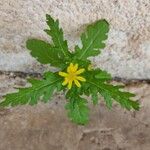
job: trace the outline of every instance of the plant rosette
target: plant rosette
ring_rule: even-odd
[[[100,94],[103,97],[107,107],[111,110],[113,101],[115,101],[128,110],[132,109],[139,110],[139,102],[132,99],[135,95],[129,92],[126,92],[122,89],[125,87],[118,85],[114,85],[110,84],[111,79],[112,79],[110,74],[100,69],[96,69],[92,67],[92,63],[89,59],[89,57],[93,57],[100,54],[100,49],[104,49],[105,45],[104,41],[107,39],[109,30],[109,23],[105,20],[99,20],[92,24],[88,25],[85,32],[81,36],[81,40],[82,46],[80,47],[76,45],[74,52],[70,52],[68,46],[67,42],[68,41],[64,40],[63,31],[59,26],[59,21],[53,19],[50,15],[46,15],[46,21],[49,29],[44,30],[50,37],[52,41],[51,44],[45,41],[37,39],[31,39],[27,40],[26,45],[32,56],[38,60],[42,64],[48,64],[59,69],[59,72],[51,72],[49,71],[43,74],[43,79],[38,80],[33,78],[27,81],[32,85],[26,88],[19,88],[17,92],[8,94],[3,97],[4,99],[0,102],[0,106],[4,107],[20,105],[28,104],[33,105],[38,103],[38,101],[47,102],[52,99],[53,94],[57,91],[57,92],[64,91],[67,101],[66,108],[68,112],[68,117],[75,123],[83,125],[89,122],[89,109],[87,105],[88,100],[84,99],[85,95],[90,97],[94,105],[98,103]]]

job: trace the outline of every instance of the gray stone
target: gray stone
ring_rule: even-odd
[[[47,40],[49,39],[42,30],[46,27],[45,18],[45,14],[48,13],[54,17],[59,19],[62,27],[63,27],[66,39],[69,41],[69,46],[72,51],[74,43],[79,43],[79,36],[86,26],[91,23],[99,19],[106,18],[110,24],[111,28],[109,35],[109,38],[107,42],[107,47],[103,50],[101,55],[93,59],[94,66],[100,67],[109,71],[114,76],[125,78],[132,78],[145,79],[150,78],[150,14],[149,12],[150,8],[150,4],[149,0],[134,0],[130,1],[120,0],[99,0],[101,1],[93,0],[89,0],[85,1],[81,0],[66,0],[61,1],[55,0],[10,0],[0,1],[0,12],[1,16],[0,19],[0,70],[11,71],[34,72],[43,72],[44,68],[31,57],[25,47],[25,42],[28,38],[32,37],[41,38]]]

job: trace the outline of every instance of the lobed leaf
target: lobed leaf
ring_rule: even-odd
[[[67,59],[71,57],[71,54],[68,49],[68,45],[66,40],[64,40],[63,32],[62,28],[59,28],[59,21],[57,20],[55,21],[51,16],[47,14],[46,16],[47,24],[49,27],[49,29],[44,30],[49,36],[50,34],[50,38],[51,37],[55,48],[57,48],[56,50],[59,55],[62,59],[66,59],[67,57]]]
[[[74,55],[75,55],[74,57],[79,59],[84,60],[88,58],[89,57],[98,55],[100,53],[99,49],[101,49],[105,47],[104,40],[108,39],[107,38],[107,34],[109,30],[109,25],[107,21],[105,20],[100,20],[98,21],[93,24],[88,26],[86,32],[81,35],[82,48],[81,48],[78,46],[75,47],[75,51]]]
[[[27,39],[26,46],[31,52],[31,55],[37,59],[40,63],[45,64],[50,64],[55,67],[63,68],[64,67],[64,63],[62,58],[60,58],[57,52],[56,48],[53,47],[48,43],[44,41],[36,39],[29,39],[28,41]]]
[[[109,84],[101,82],[94,80],[95,81],[90,80],[92,81],[88,81],[89,85],[94,86],[96,87],[99,93],[103,96],[105,101],[106,101],[106,106],[107,104],[108,108],[111,108],[112,106],[112,100],[114,100],[119,103],[122,107],[128,109],[128,110],[132,109],[139,110],[139,103],[136,101],[132,100],[132,97],[136,96],[135,95],[131,93],[122,91],[121,89],[120,91],[120,86],[116,86]]]
[[[49,73],[46,74],[46,78],[42,80],[32,79],[28,80],[32,85],[32,86],[27,88],[23,88],[19,89],[19,91],[15,93],[8,94],[5,96],[4,97],[4,102],[3,100],[0,104],[0,106],[10,106],[23,105],[29,103],[31,105],[37,104],[38,100],[40,100],[41,97],[43,102],[48,102],[48,101],[52,96],[52,95],[57,88],[58,87],[60,86],[61,80],[58,75],[49,72]]]
[[[71,120],[72,121],[78,124],[85,125],[87,122],[88,124],[89,118],[89,108],[87,106],[87,101],[85,99],[80,97],[74,90],[70,90],[70,92],[69,90],[66,97],[69,99],[67,105],[66,103],[66,107],[65,107],[68,111],[68,116]]]

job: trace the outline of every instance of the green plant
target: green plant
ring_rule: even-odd
[[[29,79],[28,81],[32,86],[25,88],[20,88],[18,92],[16,93],[7,94],[4,99],[0,104],[0,106],[13,106],[26,104],[28,103],[32,105],[36,104],[40,100],[44,102],[48,102],[52,96],[55,91],[64,91],[67,101],[66,107],[65,107],[68,111],[68,115],[71,120],[76,123],[81,124],[87,124],[88,120],[89,109],[87,105],[87,100],[82,95],[90,96],[94,105],[98,103],[98,96],[101,95],[104,99],[108,108],[110,109],[114,100],[120,104],[123,108],[139,110],[139,102],[131,100],[135,95],[131,93],[122,91],[123,86],[115,86],[110,84],[109,82],[111,79],[111,75],[104,71],[100,69],[95,69],[91,67],[91,62],[88,58],[92,56],[96,56],[100,53],[100,49],[106,47],[103,41],[107,39],[107,35],[109,30],[109,23],[105,20],[100,20],[88,26],[85,32],[81,36],[82,47],[75,46],[75,51],[71,53],[69,50],[67,43],[63,36],[63,32],[61,28],[59,28],[59,24],[58,20],[55,21],[50,15],[46,15],[47,23],[50,29],[44,30],[51,38],[53,42],[52,44],[41,40],[35,39],[29,39],[26,43],[27,47],[30,51],[32,56],[36,58],[40,63],[45,64],[49,64],[55,67],[59,68],[60,72],[47,72],[43,74],[43,79],[39,80],[35,79]]]

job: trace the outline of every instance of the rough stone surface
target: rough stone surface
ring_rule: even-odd
[[[54,17],[59,19],[65,33],[65,37],[69,40],[69,46],[71,50],[74,44],[79,42],[79,36],[86,26],[91,23],[99,19],[104,18],[110,22],[111,28],[108,41],[107,47],[103,51],[101,56],[99,56],[93,60],[96,66],[101,67],[107,70],[115,76],[126,78],[150,78],[150,12],[150,0],[83,0],[24,0],[1,0],[0,3],[0,70],[14,71],[33,72],[42,72],[43,68],[30,56],[28,52],[25,48],[25,41],[31,37],[35,37],[49,40],[43,31],[46,26],[45,21],[45,14],[48,13]]]
[[[32,107],[30,106],[24,106],[6,109],[0,109],[0,150],[149,150],[150,144],[150,120],[149,116],[150,112],[150,85],[143,83],[139,83],[126,86],[126,89],[137,94],[137,99],[140,99],[141,107],[140,111],[136,112],[129,112],[122,109],[115,103],[111,111],[106,108],[105,104],[102,101],[99,106],[92,106],[92,104],[89,105],[91,110],[90,115],[90,123],[86,126],[78,126],[70,122],[66,116],[66,112],[64,109],[65,101],[64,96],[60,94],[54,96],[53,100],[47,104],[40,103],[37,105]],[[13,87],[18,87],[25,86],[26,82],[24,78],[20,78],[12,74],[10,75],[0,75],[0,96],[1,96],[9,92],[15,91]]]
[[[19,87],[26,86],[26,78],[23,74],[20,76],[14,72],[41,73],[50,66],[41,66],[36,60],[31,57],[25,46],[25,41],[31,37],[50,40],[42,30],[46,28],[45,17],[46,13],[51,14],[54,18],[58,18],[64,30],[65,37],[69,42],[70,50],[73,50],[75,44],[80,43],[79,39],[80,35],[85,29],[87,25],[99,19],[106,18],[111,26],[107,43],[107,47],[103,50],[101,56],[92,59],[94,66],[108,70],[114,77],[118,77],[126,79],[150,79],[150,0],[0,0],[0,100],[4,94],[15,92],[15,87]],[[40,103],[35,106],[21,106],[5,109],[0,107],[0,150],[149,150],[150,148],[150,96],[150,84],[139,81],[140,82],[126,84],[126,89],[136,94],[141,104],[141,109],[137,112],[129,112],[122,109],[115,103],[111,111],[106,108],[105,104],[101,101],[97,107],[89,103],[90,111],[90,123],[86,126],[78,126],[70,122],[67,117],[67,113],[64,108],[65,101],[63,94],[55,95],[52,101],[47,104]],[[6,71],[12,71],[12,73],[3,73]]]

